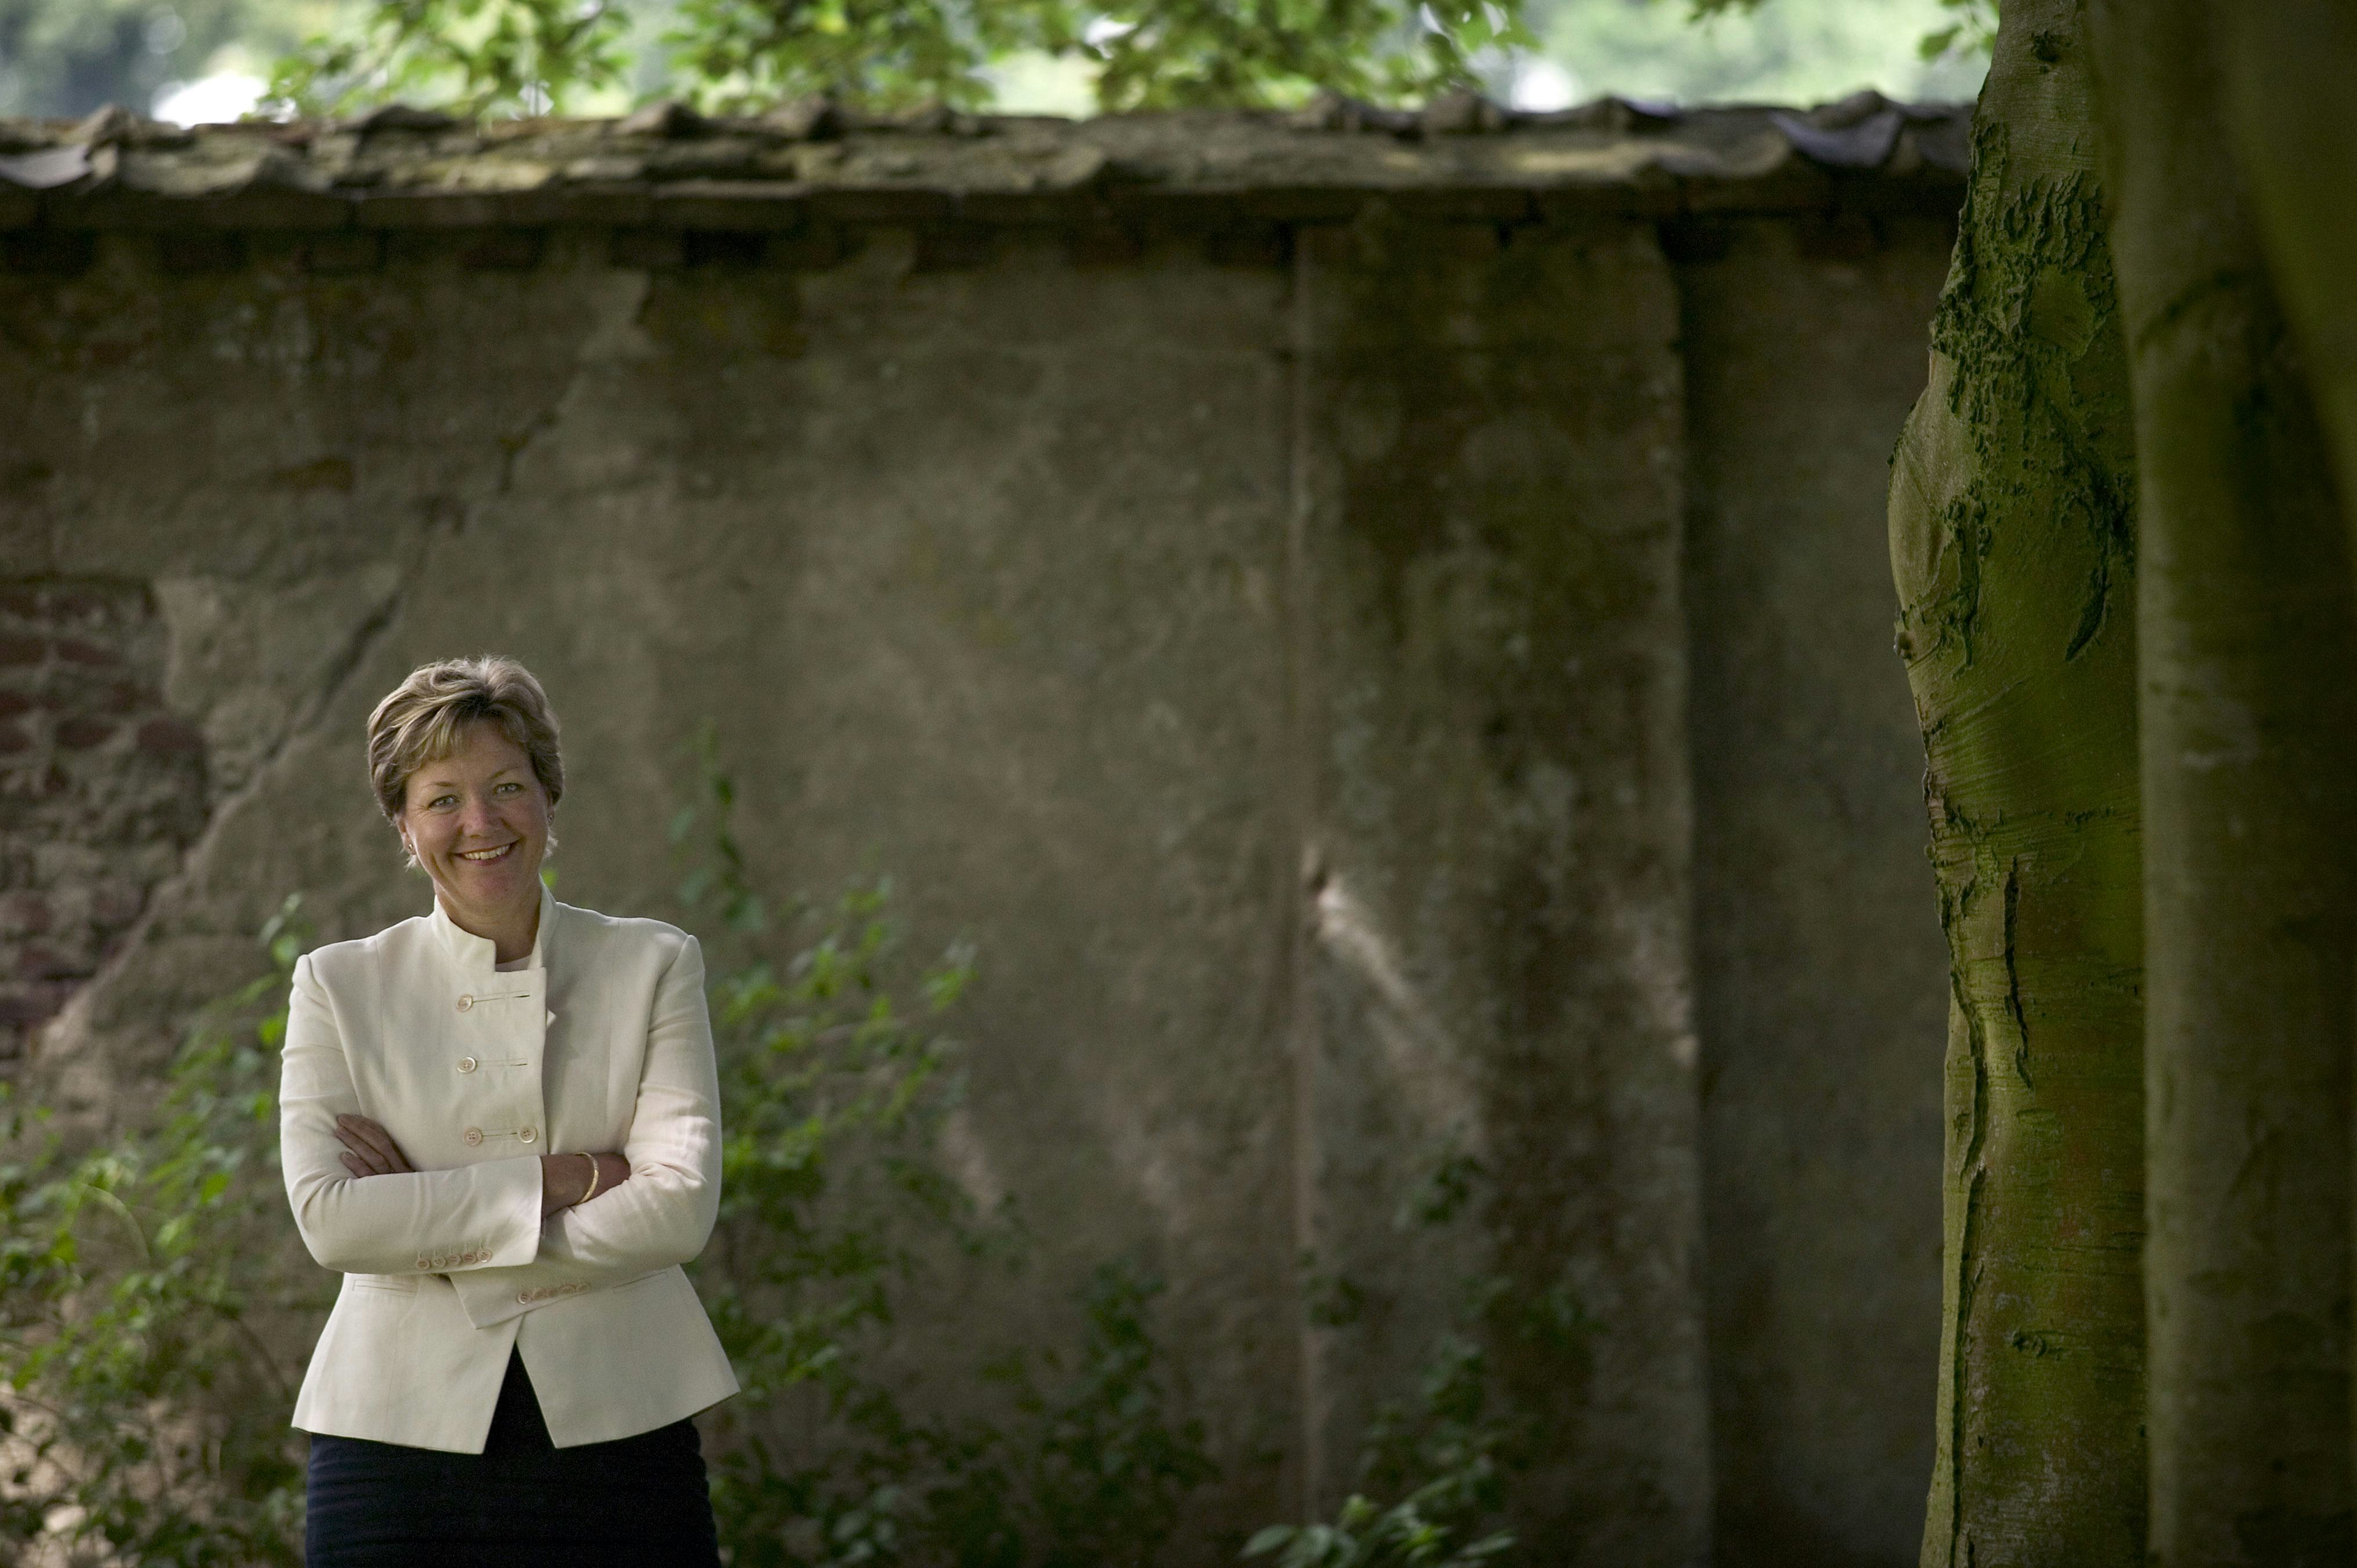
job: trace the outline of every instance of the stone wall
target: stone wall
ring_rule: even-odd
[[[1483,1327],[1550,1438],[1516,1506],[1541,1560],[1571,1563],[1900,1563],[1921,1509],[1934,1326],[1940,975],[1902,674],[1888,654],[1879,490],[1945,252],[1961,121],[1874,102],[1787,122],[1764,113],[1387,121],[1331,105],[1307,118],[881,125],[671,121],[485,132],[424,121],[179,136],[117,121],[0,136],[0,771],[1,995],[46,1092],[102,1112],[162,1058],[180,1011],[252,965],[251,931],[297,887],[328,938],[367,932],[421,907],[362,783],[357,737],[371,702],[421,659],[497,647],[542,672],[566,724],[561,896],[599,908],[666,913],[681,741],[715,718],[741,783],[746,844],[772,886],[822,893],[866,866],[893,871],[916,931],[979,944],[959,1167],[980,1197],[1018,1194],[1042,1251],[1028,1276],[957,1278],[918,1329],[909,1373],[949,1401],[990,1343],[1055,1330],[1092,1262],[1130,1254],[1171,1282],[1161,1320],[1226,1473],[1198,1502],[1181,1560],[1218,1560],[1241,1529],[1340,1497],[1368,1414],[1404,1391],[1474,1277],[1506,1279]],[[1403,1225],[1435,1175],[1479,1173],[1458,1221]]]
[[[145,907],[150,890],[178,867],[182,854],[203,825],[206,775],[202,736],[169,708],[161,691],[167,637],[147,584],[104,577],[0,580],[0,1069],[17,1063],[33,1032],[54,1017],[113,953]]]

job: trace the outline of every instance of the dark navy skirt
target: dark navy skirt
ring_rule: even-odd
[[[312,1434],[307,1479],[307,1568],[452,1568],[480,1563],[510,1568],[680,1565],[683,1568],[717,1568],[719,1559],[698,1434],[688,1419],[625,1439],[560,1449],[554,1446],[520,1357],[511,1354],[483,1455],[457,1454],[344,1437]]]

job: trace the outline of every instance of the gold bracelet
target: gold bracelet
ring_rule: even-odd
[[[589,1187],[579,1202],[585,1204],[593,1197],[597,1189],[601,1174],[595,1155],[589,1155],[592,1164],[592,1170]]]

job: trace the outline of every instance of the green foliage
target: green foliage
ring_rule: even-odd
[[[1478,57],[1487,51],[1536,45],[1523,19],[1523,0],[1437,0],[1419,7],[1391,0],[1273,0],[1243,5],[1230,0],[1129,0],[1105,6],[1087,55],[1098,68],[1096,92],[1101,109],[1262,105],[1297,101],[1321,88],[1355,97],[1398,102],[1479,85]]]
[[[276,65],[268,91],[268,102],[314,112],[348,112],[368,104],[400,100],[437,102],[464,113],[560,112],[585,91],[613,86],[625,79],[630,62],[622,47],[628,16],[614,0],[373,0],[356,26],[314,38]]]
[[[1503,1408],[1487,1351],[1463,1325],[1440,1336],[1426,1359],[1416,1399],[1383,1403],[1370,1425],[1359,1467],[1358,1486],[1330,1522],[1269,1526],[1252,1536],[1243,1555],[1274,1558],[1275,1568],[1467,1568],[1505,1557],[1515,1546],[1512,1532],[1491,1527],[1503,1510],[1505,1478],[1527,1450],[1528,1424]]]
[[[1075,108],[1287,102],[1319,86],[1367,98],[1413,98],[1482,78],[1496,84],[1508,50],[1534,50],[1570,73],[1574,93],[1806,102],[1871,85],[1902,97],[1957,97],[1976,88],[1995,16],[1990,0],[1523,0],[1502,8],[1459,0],[1434,8],[1437,32],[1400,0],[1149,0],[1082,7],[1070,0],[0,0],[0,113],[81,114],[108,101],[145,108],[164,84],[231,69],[275,76],[277,107],[346,112],[398,97],[488,113],[615,112],[636,99],[677,95],[714,109],[737,109],[820,92],[876,108],[934,102],[980,108],[1043,71]]]
[[[936,1139],[963,1090],[957,1047],[939,1028],[974,976],[973,950],[955,944],[927,965],[903,963],[886,881],[855,884],[830,906],[779,920],[754,886],[730,824],[737,795],[708,727],[695,743],[700,799],[673,819],[671,836],[691,865],[681,891],[728,955],[713,985],[726,1134],[722,1218],[697,1272],[699,1286],[746,1391],[715,1415],[715,1505],[723,1537],[748,1568],[908,1562],[992,1568],[1107,1568],[1148,1563],[1175,1528],[1182,1497],[1215,1474],[1196,1425],[1171,1415],[1165,1356],[1150,1334],[1150,1304],[1161,1286],[1134,1263],[1101,1266],[1086,1286],[1078,1352],[1015,1346],[974,1368],[974,1385],[1000,1394],[991,1412],[956,1420],[915,1418],[903,1408],[892,1372],[895,1321],[905,1296],[942,1267],[1020,1266],[1022,1233],[1006,1212],[983,1216],[935,1158]],[[809,933],[783,963],[765,957],[780,929]],[[904,1009],[894,980],[911,985],[920,1001]]]
[[[342,112],[393,99],[444,102],[470,113],[510,113],[560,109],[636,84],[643,95],[681,97],[708,109],[739,111],[822,93],[851,105],[889,109],[930,102],[980,108],[992,98],[991,63],[1019,52],[1078,60],[1091,70],[1102,109],[1291,103],[1321,88],[1358,95],[1407,100],[1474,83],[1482,52],[1535,43],[1522,19],[1522,0],[1112,0],[1100,6],[1071,0],[676,0],[673,25],[649,44],[660,69],[636,71],[624,42],[629,24],[620,0],[368,0],[356,24],[315,39],[280,66],[271,94],[279,104],[309,112]]]
[[[823,93],[861,106],[895,107],[932,101],[969,109],[987,103],[991,91],[985,68],[996,56],[1031,48],[1061,55],[1081,46],[1078,11],[1058,0],[985,0],[969,7],[931,0],[680,0],[677,25],[663,36],[673,51],[671,91],[712,109],[747,109]]]
[[[976,1380],[1009,1393],[996,1419],[913,1420],[868,1364],[893,1349],[883,1318],[828,1343],[826,1363],[812,1379],[826,1395],[791,1455],[772,1440],[758,1403],[727,1406],[713,1419],[720,1438],[713,1473],[716,1517],[738,1564],[769,1568],[908,1562],[979,1568],[1146,1568],[1175,1529],[1184,1496],[1216,1474],[1195,1423],[1171,1420],[1163,1352],[1151,1336],[1147,1309],[1160,1284],[1129,1264],[1104,1264],[1092,1274],[1085,1297],[1086,1333],[1076,1355],[1022,1350],[1003,1356]]]
[[[1941,0],[1942,6],[1953,15],[1953,20],[1925,34],[1919,46],[1921,57],[1931,61],[1956,52],[1986,56],[1993,48],[1998,23],[1998,0]]]
[[[1380,1404],[1364,1435],[1354,1489],[1330,1521],[1265,1527],[1246,1542],[1245,1558],[1272,1557],[1275,1568],[1467,1568],[1508,1558],[1516,1544],[1512,1532],[1500,1527],[1507,1477],[1528,1458],[1534,1434],[1532,1422],[1505,1394],[1483,1339],[1492,1333],[1512,1341],[1547,1340],[1558,1350],[1572,1344],[1586,1326],[1566,1293],[1544,1293],[1534,1309],[1525,1310],[1506,1278],[1482,1274],[1467,1284],[1453,1323],[1436,1337],[1427,1354],[1415,1398]],[[1394,1211],[1394,1230],[1433,1237],[1466,1220],[1489,1178],[1487,1167],[1451,1139],[1428,1154]],[[1312,1322],[1343,1328],[1358,1319],[1364,1294],[1346,1279],[1312,1271],[1307,1274]],[[1340,1295],[1350,1299],[1351,1311],[1337,1316],[1328,1304]]]
[[[1216,1477],[1217,1470],[1202,1448],[1200,1424],[1190,1421],[1173,1426],[1163,1413],[1171,1401],[1164,1380],[1166,1357],[1151,1336],[1148,1309],[1162,1283],[1131,1263],[1100,1265],[1087,1286],[1083,1302],[1087,1328],[1082,1352],[1058,1391],[1043,1391],[1019,1356],[1011,1370],[1023,1423],[1013,1448],[1015,1478],[1035,1509],[1035,1533],[1048,1543],[1040,1568],[1145,1568],[1177,1526],[1180,1504],[1188,1491]],[[1039,1355],[1050,1373],[1065,1373],[1062,1358],[1051,1349]]]
[[[954,946],[915,977],[924,1000],[914,1019],[904,1015],[887,977],[898,950],[888,880],[853,886],[829,908],[805,911],[795,923],[815,928],[813,940],[780,965],[764,956],[773,921],[730,828],[736,793],[708,727],[697,743],[702,800],[673,817],[670,835],[689,864],[682,902],[713,918],[713,1016],[723,1096],[723,1201],[718,1223],[699,1271],[707,1305],[753,1406],[807,1383],[840,1411],[868,1398],[842,1347],[845,1337],[892,1323],[892,1286],[919,1273],[930,1244],[979,1251],[1005,1239],[977,1228],[963,1193],[930,1158],[937,1132],[963,1093],[952,1043],[935,1027],[974,976],[972,951]]]
[[[291,970],[305,943],[296,900],[291,899],[263,933],[270,971],[205,1009],[173,1064],[159,1114],[135,1133],[73,1154],[43,1116],[0,1099],[0,1446],[12,1484],[0,1496],[0,1546],[51,1536],[143,1563],[250,1565],[297,1562],[301,1509],[300,1439],[285,1424],[293,1392],[274,1347],[328,1305],[321,1276],[283,1265],[291,1249],[274,1146],[277,1066]]]
[[[897,1324],[913,1292],[1023,1263],[1023,1233],[1009,1211],[982,1213],[935,1157],[963,1087],[959,1050],[942,1027],[975,975],[973,950],[958,943],[924,965],[905,961],[885,880],[857,882],[830,904],[774,916],[729,826],[737,795],[708,730],[697,745],[698,797],[671,825],[689,870],[682,891],[706,933],[723,1099],[725,1202],[696,1281],[746,1391],[707,1419],[716,1520],[741,1568],[935,1563],[965,1568],[1148,1568],[1178,1529],[1186,1498],[1217,1475],[1151,1323],[1161,1283],[1132,1259],[1094,1269],[1076,1303],[1076,1343],[961,1347],[973,1408],[960,1416],[911,1415],[900,1397],[919,1364]],[[255,1565],[298,1561],[304,1498],[288,1355],[311,1342],[332,1293],[287,1223],[276,1154],[276,1089],[289,978],[307,936],[292,898],[264,931],[268,971],[204,1010],[175,1060],[158,1109],[122,1134],[72,1153],[40,1114],[0,1099],[0,1559],[37,1542],[129,1563]],[[1357,1495],[1332,1523],[1261,1532],[1253,1550],[1290,1568],[1405,1564],[1469,1568],[1507,1550],[1491,1520],[1521,1427],[1500,1409],[1474,1323],[1499,1297],[1492,1281],[1436,1349],[1416,1399],[1384,1407],[1370,1432]],[[1483,1175],[1473,1162],[1443,1155],[1403,1204],[1402,1227],[1429,1229],[1458,1219]]]
[[[1482,1527],[1503,1509],[1505,1471],[1518,1459],[1525,1426],[1501,1410],[1488,1356],[1475,1338],[1453,1330],[1440,1337],[1426,1364],[1416,1401],[1386,1402],[1371,1424],[1360,1466],[1360,1485],[1330,1522],[1273,1526],[1257,1532],[1245,1546],[1245,1557],[1272,1557],[1276,1568],[1466,1568],[1504,1558],[1515,1545],[1511,1531]]]

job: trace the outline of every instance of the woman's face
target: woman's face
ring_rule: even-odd
[[[525,753],[488,720],[464,725],[450,756],[421,766],[408,778],[401,826],[414,854],[453,911],[490,911],[539,899],[538,874],[547,842],[550,813],[546,795]]]

